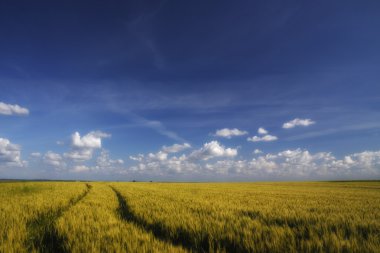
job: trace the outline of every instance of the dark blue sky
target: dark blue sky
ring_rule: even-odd
[[[380,1],[95,1],[0,1],[0,103],[0,150],[0,177],[80,178],[190,180],[242,180],[371,178],[380,176],[380,14]],[[169,152],[167,148],[175,143],[182,144]],[[15,109],[15,105],[27,109],[28,113]],[[268,133],[257,133],[259,127],[266,129]],[[291,128],[282,127],[285,122],[291,122]]]

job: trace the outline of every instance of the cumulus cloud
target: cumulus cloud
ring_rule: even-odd
[[[278,140],[278,137],[271,135],[268,134],[261,137],[257,136],[255,136],[247,138],[247,141],[256,142],[269,142]]]
[[[64,153],[64,157],[71,159],[75,161],[85,161],[89,160],[93,157],[93,153],[95,149],[100,149],[102,146],[102,138],[108,138],[112,135],[99,131],[92,131],[82,137],[80,136],[79,132],[73,133],[71,137],[71,146],[72,148],[70,152]]]
[[[166,159],[157,159],[153,158],[149,156],[142,156],[137,165],[135,165],[129,168],[129,171],[135,173],[148,173],[152,175],[163,175],[183,173],[195,173],[198,171],[199,165],[194,162],[189,161],[189,159],[186,155],[176,156],[167,157]]]
[[[298,149],[293,150],[287,150],[274,154],[268,154],[252,160],[249,164],[248,168],[263,170],[262,172],[290,178],[317,178],[354,177],[358,177],[374,175],[380,175],[380,151],[374,152],[367,151],[346,156],[342,159],[338,159],[329,152],[320,152],[313,154],[306,150]],[[258,162],[262,164],[262,166],[258,166]]]
[[[134,155],[129,156],[129,159],[135,161],[139,161],[140,162],[144,159],[144,155],[143,154],[139,154],[136,156],[132,156]]]
[[[54,168],[59,172],[82,173],[94,173],[103,172],[101,173],[117,172],[122,169],[124,162],[122,159],[116,159],[114,160],[109,157],[109,151],[102,149],[102,139],[110,137],[110,134],[99,131],[92,131],[82,137],[78,132],[72,133],[71,140],[70,151],[60,154],[49,151],[40,159],[45,164]],[[101,149],[100,153],[94,161],[93,157],[96,149]],[[34,153],[33,157],[38,157],[38,153]]]
[[[265,129],[261,127],[258,129],[258,134],[263,135],[269,134],[267,133],[269,132]]]
[[[237,159],[237,149],[227,148],[216,141],[212,141],[205,144],[199,149],[193,151],[188,155],[163,155],[162,149],[156,153],[142,154],[130,157],[137,164],[126,169],[128,172],[149,175],[163,176],[164,177],[174,173],[188,176],[199,177],[218,178],[218,176],[226,178],[231,177],[240,177],[254,179],[277,180],[284,179],[288,180],[297,179],[307,180],[312,179],[349,179],[372,178],[380,176],[380,151],[365,151],[344,156],[340,159],[336,158],[331,152],[321,152],[313,153],[299,148],[281,151],[282,152],[264,154],[261,150],[257,149],[253,152],[253,156],[249,159]]]
[[[297,126],[305,126],[303,127],[309,126],[315,124],[315,121],[313,121],[310,119],[304,119],[296,118],[283,124],[282,128],[287,129],[293,128]]]
[[[14,166],[21,167],[25,164],[24,163],[21,159],[21,149],[19,145],[14,144],[10,142],[10,140],[4,138],[0,138],[0,166],[4,165],[7,166]]]
[[[184,154],[178,155],[170,155],[164,152],[165,147],[156,153],[150,153],[146,155],[140,154],[136,156],[130,156],[130,159],[138,163],[128,169],[130,172],[139,173],[149,173],[159,175],[185,173],[192,174],[201,172],[202,167],[202,163],[213,158],[234,158],[237,154],[237,149],[227,148],[216,141],[212,141],[204,144],[200,149],[192,151],[188,156]]]
[[[16,104],[15,105],[3,103],[4,102],[0,102],[0,114],[7,115],[27,115],[29,114],[29,110],[26,108],[20,106]]]
[[[108,151],[103,149],[100,154],[97,158],[96,160],[96,164],[93,169],[97,171],[106,171],[108,172],[120,170],[123,165],[124,165],[124,161],[121,159],[116,159],[114,160],[109,157],[109,153]]]
[[[215,134],[215,136],[223,137],[226,138],[230,139],[232,137],[236,136],[240,136],[248,134],[248,132],[247,131],[243,131],[236,128],[230,129],[226,128],[222,128],[224,129],[217,130]]]
[[[174,144],[171,146],[164,146],[156,153],[149,153],[146,158],[147,158],[151,161],[164,161],[168,159],[168,155],[172,153],[177,153],[182,151],[191,147],[191,145],[187,143],[183,143],[185,144]],[[144,159],[144,155],[140,154],[137,156],[130,156],[129,158],[132,160],[136,161],[140,161]]]
[[[72,146],[76,148],[88,148],[90,149],[101,148],[101,142],[102,138],[106,138],[111,137],[111,135],[100,131],[93,131],[81,137],[79,133],[80,132],[76,132],[71,136]]]
[[[191,145],[187,143],[182,143],[184,144],[174,144],[171,146],[163,146],[162,151],[162,152],[169,153],[176,153],[182,151],[191,147]]]
[[[371,178],[380,176],[380,151],[367,151],[346,156],[342,159],[338,159],[329,152],[320,152],[312,154],[308,150],[297,149],[293,150],[287,150],[273,154],[266,154],[250,160],[222,160],[215,163],[209,164],[202,169],[203,172],[212,172],[217,174],[238,175],[251,176],[255,178],[280,179],[282,178],[291,179],[334,179],[338,178],[349,179]]]
[[[237,149],[227,148],[226,148],[217,141],[212,141],[208,143],[205,143],[201,149],[194,151],[190,154],[190,158],[197,160],[206,160],[217,157],[233,157],[237,155]]]
[[[84,148],[80,149],[74,149],[67,153],[64,153],[64,157],[72,160],[79,161],[86,161],[91,159],[92,158],[94,149],[90,148]]]
[[[111,159],[109,155],[109,151],[102,149],[100,153],[96,158],[94,162],[90,162],[88,163],[86,155],[83,156],[86,158],[80,157],[74,157],[70,156],[66,153],[63,155],[49,151],[43,156],[43,162],[47,165],[54,167],[58,171],[64,172],[79,173],[108,173],[112,172],[114,173],[118,173],[123,169],[124,161],[121,159]]]
[[[156,154],[150,153],[149,152],[148,157],[152,160],[158,160],[162,161],[167,159],[168,155],[169,154],[161,151],[157,152]]]
[[[258,132],[259,136],[248,137],[247,140],[247,141],[256,142],[267,142],[276,141],[278,138],[279,137],[268,134],[270,132],[268,131],[262,127],[260,127],[257,132]]]
[[[60,154],[52,152],[53,151],[49,151],[44,155],[43,160],[43,162],[48,165],[52,166],[59,169],[63,169],[66,165],[66,164],[63,158]]]

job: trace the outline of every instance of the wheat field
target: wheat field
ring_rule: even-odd
[[[0,252],[380,252],[380,181],[368,181],[366,182],[326,182],[236,183],[130,183],[104,182],[12,182],[0,183]]]

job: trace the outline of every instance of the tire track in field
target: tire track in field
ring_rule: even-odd
[[[175,232],[170,228],[159,222],[153,223],[148,223],[147,221],[133,213],[127,202],[120,192],[116,189],[110,185],[110,187],[115,193],[118,199],[119,205],[118,212],[121,218],[126,221],[132,223],[148,232],[151,232],[157,239],[176,246],[181,246],[186,249],[192,252],[213,252],[220,251],[220,247],[227,252],[249,252],[244,249],[233,241],[226,239],[222,239],[218,240],[213,238],[207,233],[202,235],[202,239],[195,242],[195,235],[185,230],[186,229],[177,228]]]
[[[64,214],[63,213],[75,205],[80,201],[88,194],[92,187],[92,186],[86,183],[86,190],[78,196],[70,200],[68,204],[57,209],[48,211],[40,214],[36,217],[27,223],[28,237],[27,242],[26,242],[28,251],[36,250],[39,252],[46,252],[63,253],[68,251],[64,248],[64,243],[67,239],[60,235],[55,227],[55,221]]]

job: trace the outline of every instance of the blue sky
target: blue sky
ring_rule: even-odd
[[[380,32],[380,3],[376,1],[189,1],[79,1],[59,3],[50,1],[26,2],[1,1],[0,9],[0,178],[55,178],[59,179],[204,181],[209,180],[296,180],[371,179],[380,177]]]

